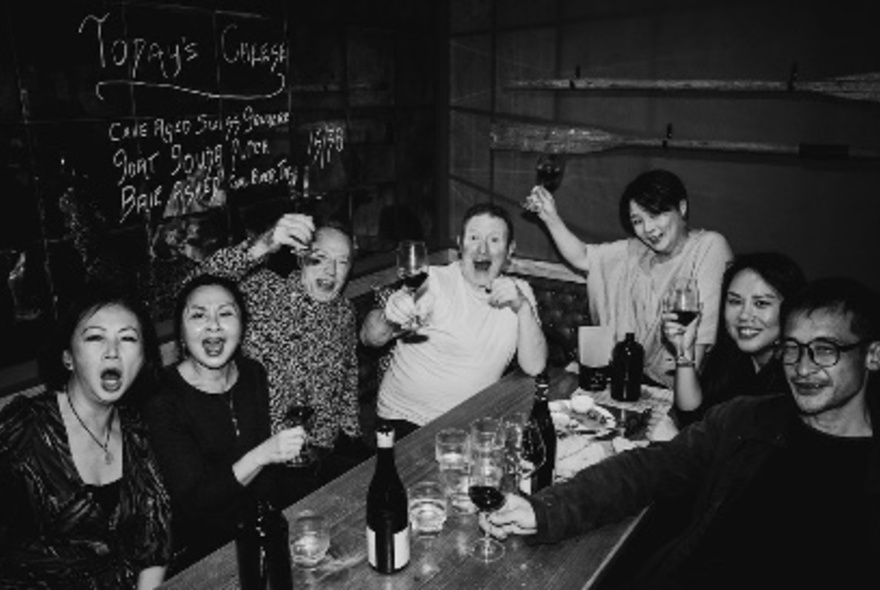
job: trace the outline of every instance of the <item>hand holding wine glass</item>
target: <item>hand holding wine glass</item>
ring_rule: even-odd
[[[286,412],[284,420],[286,427],[290,428],[301,427],[306,431],[314,414],[314,408],[307,405],[291,405]],[[302,446],[298,456],[286,462],[289,467],[301,467],[310,464],[313,458],[307,437]],[[309,437],[307,431],[305,436]]]
[[[700,304],[698,287],[695,279],[687,277],[680,277],[673,280],[666,295],[664,302],[664,312],[670,316],[669,320],[680,325],[683,329],[676,330],[666,322],[664,329],[667,335],[671,335],[676,348],[676,363],[680,365],[692,364],[693,360],[688,352],[694,342],[685,343],[685,337],[690,334],[692,340],[695,334],[696,324],[694,323],[700,312]]]
[[[502,507],[505,502],[505,496],[500,488],[504,474],[504,459],[502,453],[489,453],[487,454],[475,454],[473,459],[469,490],[470,499],[482,513],[487,514]],[[503,545],[490,537],[487,530],[482,536],[471,544],[470,554],[486,563],[494,561],[500,558],[506,553]]]
[[[418,302],[422,293],[422,287],[428,276],[428,263],[426,246],[423,241],[405,240],[399,243],[397,251],[397,274],[402,281],[406,292],[410,294],[415,305],[406,322],[401,322],[401,326],[405,329],[412,330],[421,327],[425,324],[427,313],[423,305],[419,306]]]

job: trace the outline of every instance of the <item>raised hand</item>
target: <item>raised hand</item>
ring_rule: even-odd
[[[699,313],[695,320],[686,325],[679,322],[679,316],[677,312],[671,311],[665,311],[660,315],[663,322],[663,334],[666,340],[673,346],[673,350],[682,351],[687,358],[693,359],[697,332],[701,317]]]
[[[555,200],[552,194],[542,186],[535,185],[523,204],[524,209],[536,214],[543,222],[554,221],[559,219],[559,215],[555,204]]]
[[[509,277],[499,276],[492,281],[489,291],[489,304],[496,308],[509,307],[515,312],[517,312],[527,300],[519,288],[515,280]]]
[[[287,246],[297,250],[305,250],[312,239],[315,228],[313,220],[311,216],[293,213],[289,213],[282,216],[276,223],[274,227],[263,235],[262,239],[270,252],[275,252],[283,246]]]

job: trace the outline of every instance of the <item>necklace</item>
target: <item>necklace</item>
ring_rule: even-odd
[[[111,411],[109,426],[107,429],[106,439],[103,444],[94,433],[89,429],[76,410],[68,393],[67,397],[69,405],[76,419],[94,441],[104,452],[104,458],[105,464],[110,465],[113,461],[114,458],[112,453],[109,449],[110,436],[112,431],[112,424],[114,416],[115,408]]]
[[[240,437],[240,433],[238,420],[236,415],[234,401],[232,395],[232,391],[230,390],[221,395],[225,397],[229,410],[235,434],[237,438]]]

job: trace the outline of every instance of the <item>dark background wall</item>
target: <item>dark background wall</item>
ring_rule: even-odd
[[[875,19],[869,12],[870,4],[852,1],[809,3],[788,1],[648,0],[460,0],[452,5],[450,46],[450,205],[452,221],[471,201],[492,198],[516,211],[535,181],[536,153],[490,150],[489,132],[492,121],[524,121],[600,128],[621,137],[662,139],[671,123],[674,138],[726,142],[749,142],[796,148],[800,143],[834,144],[880,150],[880,103],[837,99],[809,94],[603,92],[508,89],[510,81],[546,78],[598,78],[759,80],[787,82],[794,63],[801,81],[880,72]],[[880,289],[880,259],[877,228],[880,221],[880,161],[844,158],[818,160],[792,156],[630,148],[569,157],[565,178],[556,196],[559,209],[574,231],[586,241],[604,241],[624,236],[617,219],[617,203],[624,186],[640,172],[659,166],[680,174],[691,192],[692,225],[721,231],[736,251],[781,250],[796,258],[811,277],[833,274],[854,276]],[[527,257],[556,260],[557,255],[541,226],[523,215],[517,222],[519,253]]]
[[[387,254],[402,235],[418,235],[437,245],[441,239],[436,192],[437,92],[446,85],[435,66],[443,50],[441,5],[392,0],[297,2],[229,0],[127,1],[80,0],[65,2],[4,2],[0,10],[0,272],[0,368],[32,359],[58,312],[89,278],[109,279],[131,286],[147,299],[158,322],[168,317],[170,301],[182,277],[202,258],[222,246],[263,230],[283,212],[297,208],[353,224],[361,262]]]

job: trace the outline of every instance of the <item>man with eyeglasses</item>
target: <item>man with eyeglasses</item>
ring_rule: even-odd
[[[873,562],[880,554],[880,442],[873,432],[873,423],[880,423],[880,399],[873,374],[880,370],[880,303],[875,292],[850,279],[825,279],[814,282],[784,303],[784,336],[778,348],[791,391],[767,397],[741,396],[711,409],[701,421],[690,426],[668,442],[619,454],[529,498],[508,495],[506,505],[480,522],[493,535],[526,534],[528,542],[554,542],[637,513],[640,509],[664,498],[693,498],[691,516],[662,538],[648,539],[650,551],[627,561],[637,573],[610,577],[621,588],[877,588],[880,575]]]

